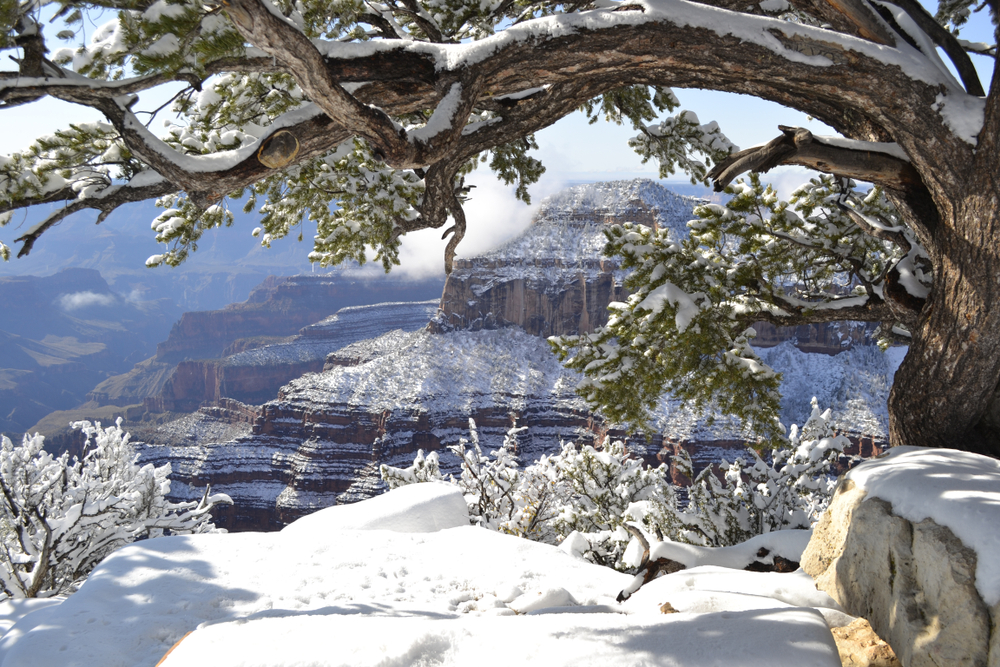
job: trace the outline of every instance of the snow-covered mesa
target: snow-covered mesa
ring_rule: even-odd
[[[6,605],[4,616],[19,619],[0,641],[1,667],[127,667],[156,664],[174,646],[161,667],[231,666],[380,665],[648,665],[837,666],[841,664],[828,626],[851,620],[800,571],[789,574],[743,572],[731,568],[761,546],[753,541],[725,550],[687,548],[688,569],[656,580],[619,605],[614,599],[633,577],[582,560],[562,549],[470,526],[462,493],[451,485],[429,483],[406,486],[361,503],[322,510],[276,532],[157,538],[125,547],[108,558],[75,595],[44,608]],[[805,543],[803,531],[785,531],[760,537],[792,557]],[[663,614],[660,608],[668,601],[679,613]]]

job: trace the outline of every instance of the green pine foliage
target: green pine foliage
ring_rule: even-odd
[[[196,0],[65,2],[55,14],[36,5],[0,2],[0,20],[5,25],[0,49],[15,47],[14,37],[32,34],[25,26],[58,25],[46,68],[108,82],[154,76],[189,84],[171,99],[167,134],[156,151],[174,160],[254,151],[277,124],[286,124],[289,114],[318,113],[290,75],[246,60],[260,56],[246,47],[224,5]],[[420,214],[425,190],[423,169],[391,169],[361,139],[351,138],[329,152],[277,170],[210,206],[178,190],[157,201],[165,211],[151,224],[157,240],[168,247],[147,261],[148,266],[179,265],[196,249],[204,230],[232,224],[231,208],[238,206],[263,216],[256,233],[264,246],[288,236],[314,243],[310,259],[322,266],[376,260],[387,271],[399,261],[400,238]],[[356,0],[277,0],[274,8],[311,39],[358,43],[384,38],[453,43],[482,39],[509,25],[533,18],[593,7],[591,3],[564,5],[526,0],[419,0],[373,4]],[[114,126],[99,123],[74,126],[44,138],[0,164],[0,208],[13,209],[69,186],[83,199],[106,195],[110,189],[141,175],[144,183],[156,178],[142,158],[129,152]],[[685,112],[658,122],[663,113],[677,111],[679,103],[670,90],[633,85],[606,92],[582,106],[590,119],[629,124],[638,132],[632,144],[644,160],[658,159],[663,173],[685,170],[701,181],[708,167],[733,149],[713,124],[699,125],[694,115]],[[531,134],[470,156],[453,180],[458,201],[474,196],[462,178],[483,163],[525,203],[531,202],[528,190],[546,169],[531,153],[539,147]],[[475,108],[465,121],[468,133],[502,119],[503,111],[491,103]],[[392,119],[401,130],[412,131],[425,125],[435,109],[429,106]],[[138,110],[130,123],[149,123]],[[135,98],[120,102],[131,110]]]
[[[820,176],[795,191],[787,203],[755,175],[726,189],[732,198],[727,205],[707,204],[696,208],[688,238],[674,239],[669,231],[628,223],[608,228],[605,255],[621,257],[623,268],[631,270],[624,283],[630,294],[627,301],[611,303],[609,323],[593,333],[549,340],[564,363],[584,375],[578,391],[587,401],[614,422],[647,429],[650,412],[666,393],[709,416],[719,412],[733,416],[746,426],[745,437],[761,446],[776,446],[784,440],[784,428],[778,420],[780,375],[761,361],[750,344],[756,333],[749,324],[762,316],[862,304],[879,290],[889,268],[902,255],[894,245],[864,234],[843,207],[892,225],[899,217],[878,189],[864,194],[830,176]]]

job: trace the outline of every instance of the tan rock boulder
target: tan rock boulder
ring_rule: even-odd
[[[890,646],[876,634],[867,620],[859,617],[848,626],[832,628],[832,633],[837,646],[843,667],[901,667],[901,664]]]
[[[835,598],[850,614],[866,618],[877,633],[890,644],[905,667],[984,666],[1000,666],[1000,643],[997,630],[998,607],[989,610],[976,588],[977,553],[962,543],[949,529],[928,519],[915,523],[894,514],[891,503],[871,496],[849,479],[842,479],[828,510],[816,528],[800,564],[816,581],[817,587]]]

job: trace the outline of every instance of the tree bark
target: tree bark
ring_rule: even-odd
[[[928,182],[942,220],[934,235],[934,288],[927,305],[923,308],[909,351],[895,377],[889,400],[890,436],[891,444],[957,448],[1000,458],[1000,401],[997,393],[1000,382],[1000,196],[1000,181],[996,177],[1000,148],[1000,80],[995,71],[984,113],[984,123],[973,155],[964,161],[950,166],[961,182]]]

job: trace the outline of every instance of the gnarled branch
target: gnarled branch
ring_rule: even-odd
[[[779,125],[782,135],[763,145],[737,152],[711,170],[707,176],[714,181],[714,190],[721,191],[741,174],[750,171],[764,173],[779,165],[798,165],[824,172],[875,183],[896,190],[906,189],[921,184],[920,176],[909,162],[882,150],[875,144],[856,143],[857,148],[826,143],[806,129]]]

